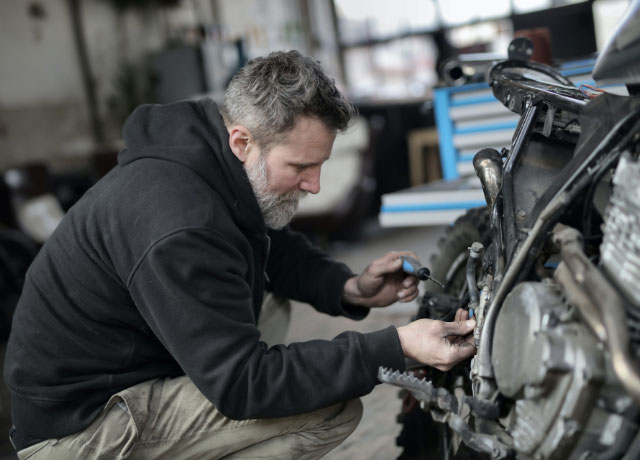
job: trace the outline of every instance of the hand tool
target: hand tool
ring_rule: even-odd
[[[406,256],[402,256],[402,270],[406,273],[415,276],[421,280],[425,280],[429,279],[440,286],[444,289],[445,285],[439,281],[430,276],[430,270],[426,267],[422,266],[418,260],[412,257]]]

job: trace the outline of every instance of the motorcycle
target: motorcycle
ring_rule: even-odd
[[[476,318],[476,357],[444,373],[417,363],[408,363],[406,373],[380,368],[379,380],[403,388],[402,431],[397,441],[405,448],[400,459],[518,458],[523,459],[640,459],[640,107],[637,87],[640,82],[640,1],[636,0],[594,69],[593,77],[625,82],[631,96],[619,96],[588,87],[577,88],[554,68],[526,60],[532,53],[526,39],[515,39],[509,47],[509,58],[491,67],[487,79],[496,98],[521,117],[508,150],[482,149],[473,160],[488,206],[474,209],[458,219],[439,243],[440,252],[431,262],[432,276],[445,282],[443,290],[430,283],[416,317],[451,320],[460,306]]]

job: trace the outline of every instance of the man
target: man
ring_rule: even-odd
[[[319,458],[342,441],[356,426],[362,413],[358,397],[373,390],[379,365],[403,369],[404,355],[445,370],[476,351],[466,338],[473,329],[474,321],[444,323],[425,320],[368,334],[345,332],[333,340],[266,346],[257,327],[264,290],[310,303],[320,311],[361,320],[371,308],[416,298],[417,279],[401,275],[401,253],[390,253],[376,260],[358,277],[286,228],[302,195],[318,192],[321,166],[329,157],[336,132],[345,129],[354,111],[317,62],[294,52],[278,52],[252,61],[235,76],[226,92],[222,118],[212,100],[186,101],[164,106],[141,106],[131,115],[124,128],[125,149],[119,154],[117,167],[85,194],[64,219],[31,266],[15,316],[6,356],[5,377],[11,391],[14,428],[11,437],[21,458],[128,458],[132,459],[191,458]]]

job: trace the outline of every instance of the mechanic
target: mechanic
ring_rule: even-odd
[[[118,165],[83,196],[44,245],[29,270],[14,319],[5,362],[5,379],[11,392],[13,424],[11,437],[20,459],[42,459],[319,458],[353,432],[362,414],[360,397],[375,388],[379,365],[403,370],[405,356],[445,370],[476,352],[471,333],[476,322],[459,314],[451,324],[423,319],[398,328],[391,327],[372,333],[345,332],[334,339],[267,347],[257,326],[264,291],[308,303],[324,313],[362,320],[371,308],[414,299],[418,295],[417,280],[401,273],[401,252],[391,252],[375,260],[358,276],[286,227],[305,193],[318,193],[321,165],[329,159],[336,132],[346,129],[355,111],[317,61],[293,52],[278,52],[250,61],[230,82],[221,111],[211,99],[138,107],[124,124],[125,149],[118,155]]]

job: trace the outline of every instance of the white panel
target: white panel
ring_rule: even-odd
[[[457,154],[461,157],[464,156],[473,156],[482,148],[474,148],[470,149],[459,150]],[[510,146],[510,142],[501,145],[497,145],[495,144],[482,147],[483,148],[493,148],[500,152],[503,147],[508,147]]]
[[[410,191],[411,189],[405,192],[401,191],[382,195],[382,206],[393,206],[412,205],[457,202],[484,200],[484,195],[481,188],[475,189],[439,191]],[[478,178],[477,179],[477,187],[482,187]]]
[[[462,135],[455,135],[453,139],[454,146],[458,149],[461,149],[473,147],[482,147],[491,145],[502,144],[506,145],[510,144],[515,129],[509,129],[507,130],[501,130],[468,134]]]
[[[461,176],[475,176],[475,172],[472,161],[466,161],[462,162],[458,162],[456,165],[458,174]]]
[[[451,101],[457,101],[464,100],[479,97],[485,97],[483,96],[493,97],[493,94],[490,88],[485,88],[483,89],[474,90],[468,91],[464,91],[456,92],[451,95]]]
[[[379,223],[383,227],[421,226],[436,225],[444,225],[451,224],[460,216],[467,211],[463,209],[457,210],[432,211],[418,212],[396,213],[379,213]]]
[[[450,117],[453,121],[472,119],[479,117],[490,117],[495,115],[499,116],[513,114],[513,113],[496,100],[491,102],[451,107],[449,111]],[[518,117],[515,113],[514,117]]]
[[[472,119],[459,122],[455,123],[455,128],[458,129],[476,128],[490,125],[506,123],[511,123],[516,122],[520,119],[519,115],[507,111],[506,115],[503,111],[499,116],[489,117],[487,113],[485,116],[480,119],[471,120]]]

